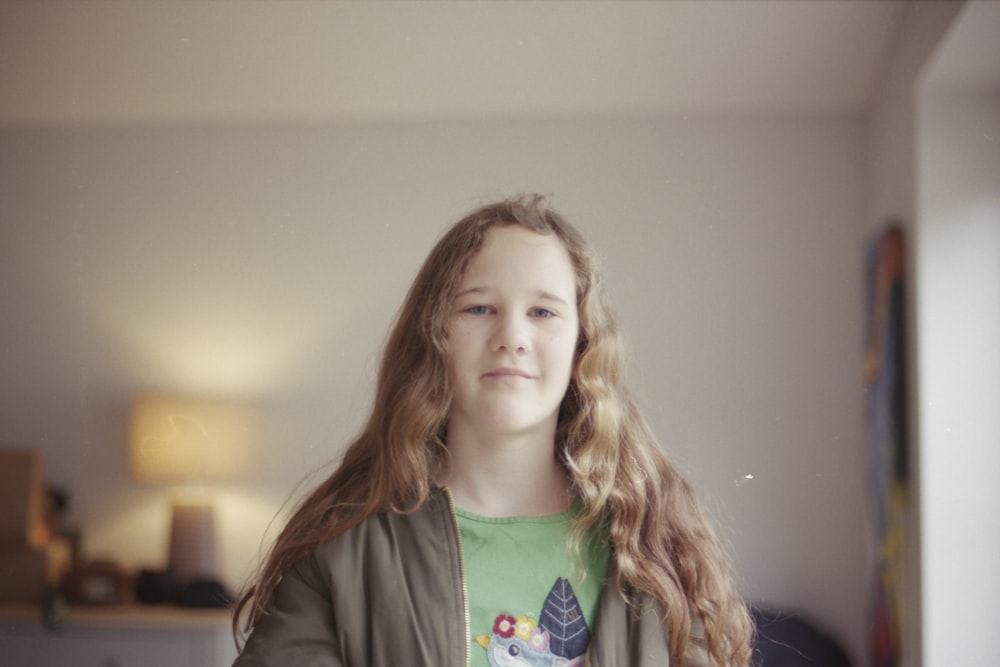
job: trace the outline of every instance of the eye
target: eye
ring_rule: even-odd
[[[473,305],[463,309],[463,312],[468,313],[474,315],[484,315],[489,313],[490,311],[489,307],[485,305]]]
[[[533,317],[541,319],[547,319],[555,316],[554,312],[548,309],[540,307],[531,309],[530,314]]]
[[[519,655],[520,651],[520,647],[516,644],[511,644],[508,648],[508,654],[515,657]]]

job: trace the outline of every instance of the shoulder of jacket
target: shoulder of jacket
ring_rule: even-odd
[[[433,489],[426,500],[420,507],[408,512],[396,512],[384,511],[374,513],[352,528],[320,544],[313,554],[321,560],[326,560],[335,553],[351,550],[363,544],[370,545],[387,540],[395,540],[404,536],[407,540],[441,539],[440,531],[447,528],[451,523],[451,510],[446,494],[438,489]]]

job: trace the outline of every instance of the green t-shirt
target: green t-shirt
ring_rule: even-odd
[[[610,551],[606,539],[590,539],[581,544],[585,575],[567,547],[567,537],[576,509],[559,514],[537,517],[490,518],[456,509],[463,555],[471,637],[471,666],[476,667],[515,665],[546,666],[571,664],[585,652],[596,617],[606,577]]]

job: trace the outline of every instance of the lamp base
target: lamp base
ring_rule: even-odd
[[[208,503],[175,502],[172,507],[168,564],[168,570],[175,586],[182,588],[195,581],[202,580],[215,580],[217,576],[215,544],[214,517],[213,507]]]

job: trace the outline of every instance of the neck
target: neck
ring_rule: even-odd
[[[554,437],[525,436],[489,439],[477,438],[458,430],[449,429],[448,442],[450,465],[440,482],[448,487],[458,507],[483,516],[540,516],[561,513],[569,508],[572,502],[569,477],[555,459]]]

